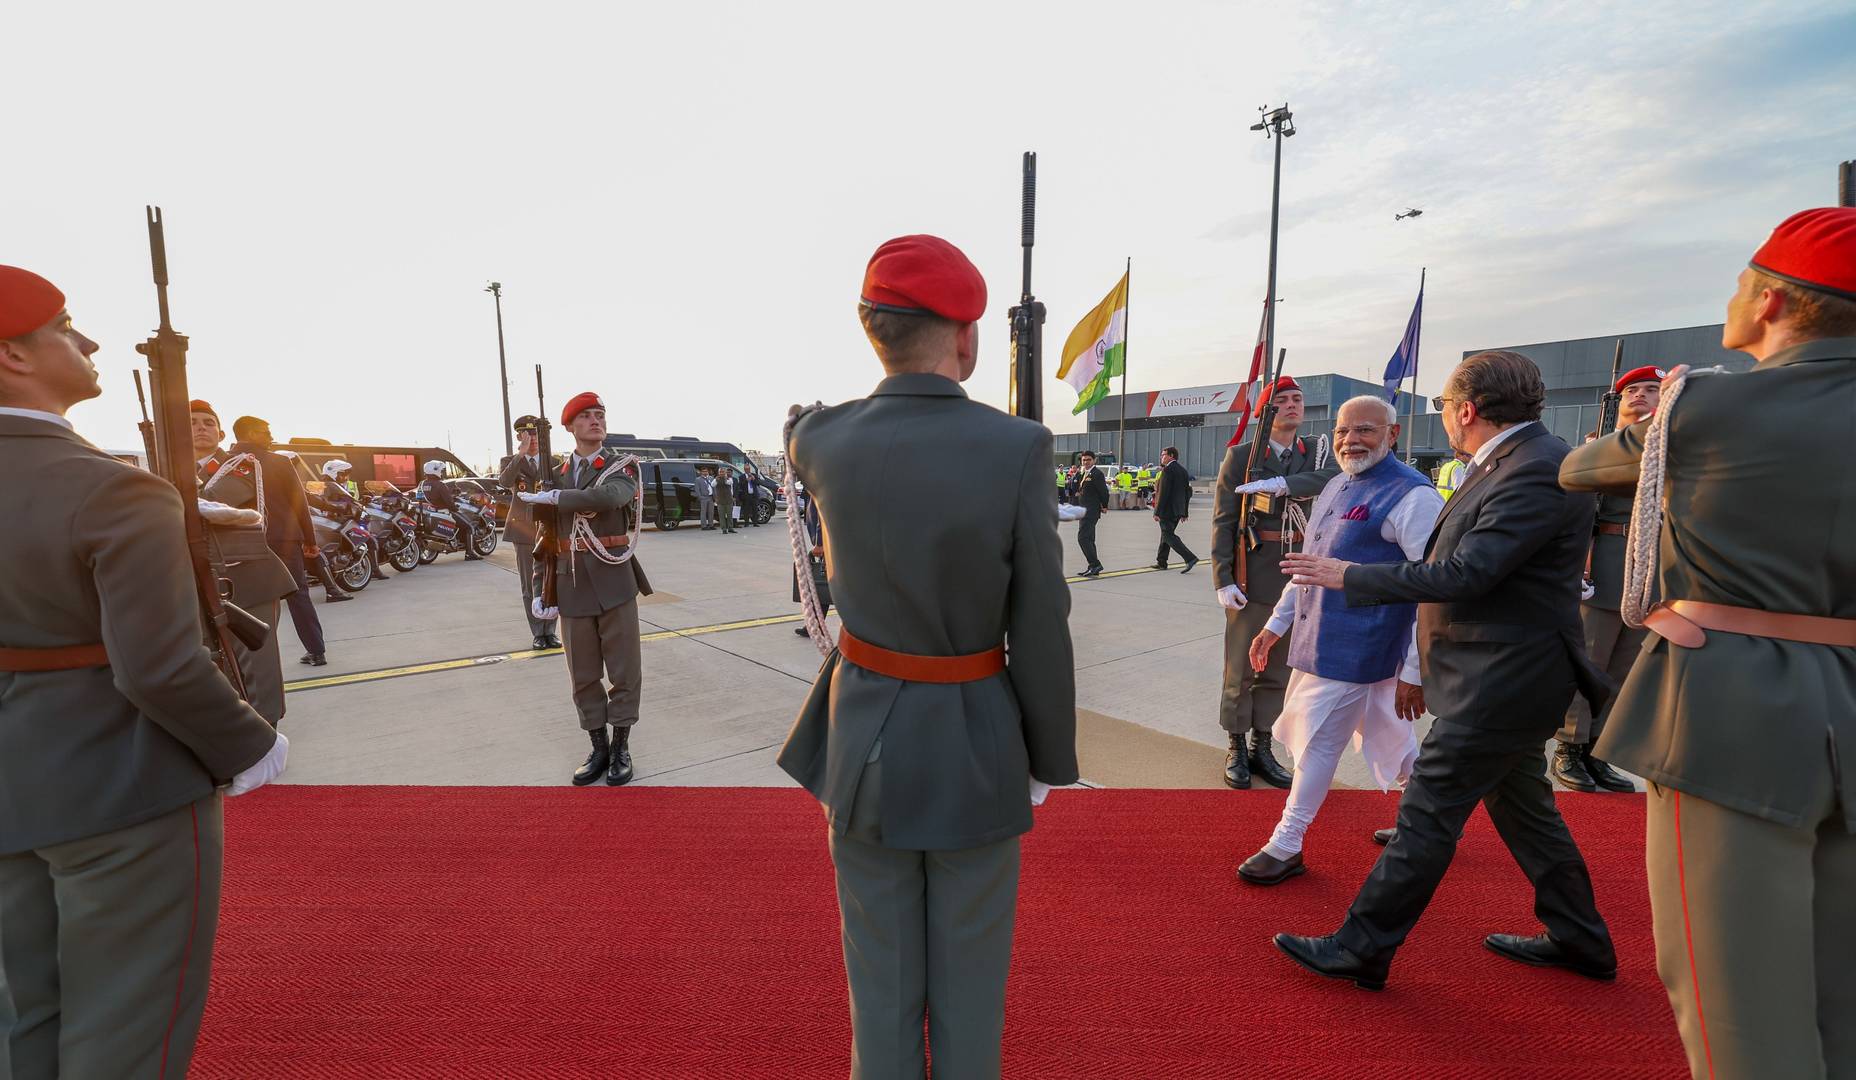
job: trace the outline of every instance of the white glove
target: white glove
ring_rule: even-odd
[[[1219,604],[1228,610],[1235,611],[1242,610],[1247,604],[1247,599],[1237,585],[1233,584],[1224,587],[1218,590],[1217,597]]]
[[[531,600],[531,612],[536,619],[550,621],[557,619],[559,615],[559,607],[544,607],[542,598],[538,596]]]
[[[1580,597],[1581,601],[1590,600],[1595,594],[1595,586],[1589,581],[1582,577],[1580,584]]]
[[[517,497],[522,501],[529,504],[554,506],[558,504],[560,493],[559,489],[550,489],[542,492],[518,492]]]
[[[273,746],[267,754],[255,764],[233,777],[225,793],[229,797],[238,796],[257,789],[284,774],[290,743],[282,733],[278,732]]]
[[[1042,806],[1052,789],[1051,785],[1046,784],[1031,777],[1029,784],[1029,792],[1031,804],[1035,807]]]
[[[1086,516],[1086,510],[1078,504],[1059,504],[1058,509],[1058,520],[1062,522],[1079,520]]]
[[[1279,477],[1271,477],[1236,486],[1234,490],[1238,495],[1257,494],[1279,495],[1287,492],[1288,486],[1286,479]]]

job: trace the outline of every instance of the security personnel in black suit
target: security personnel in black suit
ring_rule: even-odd
[[[518,452],[503,459],[500,466],[499,480],[512,494],[504,535],[514,546],[523,602],[523,611],[533,635],[532,647],[538,650],[563,647],[555,634],[556,620],[538,618],[533,609],[533,551],[537,536],[533,506],[518,497],[523,492],[538,492],[543,474],[537,433],[543,421],[538,417],[526,414],[515,421],[513,427],[518,439]]]
[[[1547,396],[1536,364],[1518,353],[1497,351],[1466,357],[1449,379],[1437,405],[1452,445],[1475,454],[1467,481],[1445,507],[1424,561],[1367,565],[1308,555],[1289,555],[1282,564],[1295,583],[1343,590],[1349,605],[1419,602],[1418,633],[1425,699],[1436,716],[1399,806],[1395,832],[1336,934],[1323,937],[1275,936],[1278,947],[1309,970],[1371,989],[1383,988],[1393,955],[1419,919],[1450,864],[1463,828],[1480,802],[1536,891],[1535,910],[1547,927],[1541,936],[1491,934],[1484,944],[1494,952],[1531,965],[1564,967],[1596,980],[1616,977],[1616,956],[1608,930],[1597,911],[1587,866],[1555,807],[1541,745],[1558,727],[1575,688],[1600,706],[1613,688],[1587,657],[1578,615],[1579,580],[1591,534],[1595,502],[1559,488],[1559,465],[1570,449],[1537,421]]]
[[[1077,500],[1086,513],[1079,523],[1077,541],[1087,564],[1085,569],[1078,574],[1082,577],[1095,577],[1103,571],[1095,543],[1097,525],[1109,502],[1109,491],[1104,475],[1096,465],[1095,453],[1085,450],[1079,455],[1081,472],[1078,481]]]
[[[1161,537],[1155,569],[1167,569],[1169,551],[1177,551],[1186,564],[1182,573],[1189,573],[1200,560],[1175,533],[1178,524],[1188,519],[1192,493],[1190,473],[1178,461],[1178,449],[1170,446],[1161,450],[1163,467],[1158,480],[1154,501],[1154,519],[1161,527]]]
[[[308,569],[311,560],[319,560],[320,554],[303,487],[292,461],[272,451],[273,437],[267,421],[246,415],[234,421],[233,429],[236,440],[227,462],[235,461],[239,455],[248,454],[258,463],[257,480],[262,484],[266,541],[299,585],[286,601],[299,639],[306,651],[299,662],[311,666],[327,665],[324,634],[310,595]],[[331,604],[353,598],[332,585],[332,579],[324,582]],[[257,506],[255,495],[250,507]]]

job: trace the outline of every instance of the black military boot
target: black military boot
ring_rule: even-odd
[[[1250,789],[1251,779],[1248,751],[1242,733],[1229,733],[1229,746],[1225,768],[1225,782],[1227,786],[1236,789]]]
[[[1557,743],[1549,771],[1552,777],[1569,789],[1588,793],[1597,791],[1597,784],[1586,766],[1585,757],[1586,747],[1582,744],[1563,742]]]
[[[605,772],[612,757],[608,735],[603,725],[589,732],[592,749],[584,763],[573,775],[572,781],[575,786],[583,786],[594,782]]]
[[[630,726],[615,726],[609,765],[605,779],[606,784],[613,786],[623,785],[633,779],[634,773],[632,757],[629,751],[629,738]]]
[[[1251,736],[1250,767],[1253,772],[1274,787],[1285,789],[1290,788],[1293,779],[1291,773],[1274,758],[1271,733],[1252,731]]]
[[[1635,784],[1626,776],[1620,773],[1606,762],[1593,756],[1590,743],[1583,747],[1582,761],[1587,773],[1599,788],[1606,791],[1622,793],[1633,793],[1637,790]]]

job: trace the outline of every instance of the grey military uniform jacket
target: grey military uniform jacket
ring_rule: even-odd
[[[1248,440],[1228,448],[1220,469],[1214,496],[1212,555],[1215,585],[1219,588],[1238,583],[1236,561],[1242,497],[1235,494],[1235,488],[1244,483],[1251,444]],[[1282,476],[1288,484],[1287,499],[1314,499],[1341,470],[1332,456],[1317,470],[1318,439],[1300,436],[1291,447],[1286,465],[1276,453],[1264,453],[1251,479],[1256,480]],[[1282,497],[1275,498],[1267,512],[1259,511],[1256,517],[1258,530],[1282,531]],[[1278,567],[1281,546],[1265,544],[1261,550],[1267,572],[1281,576]],[[1252,571],[1259,564],[1252,553]]]
[[[907,683],[828,656],[777,761],[824,805],[833,830],[845,832],[863,768],[880,737],[882,774],[880,825],[884,845],[900,849],[949,850],[985,845],[1027,832],[1032,824],[1028,778],[1059,786],[1076,782],[1074,671],[1054,486],[1049,481],[1054,442],[1048,428],[969,400],[958,384],[934,374],[905,374],[886,377],[869,397],[807,414],[787,441],[789,460],[822,515],[831,594],[850,633],[881,648],[924,656],[963,656],[1006,643],[1009,668],[1000,675],[964,684]]]
[[[501,462],[498,479],[511,493],[511,502],[505,526],[506,533],[513,542],[532,544],[535,538],[534,509],[528,504],[515,497],[516,493],[538,491],[542,476],[539,463],[528,456],[519,454],[506,457]]]
[[[1590,577],[1595,595],[1582,602],[1594,608],[1615,612],[1620,609],[1623,583],[1626,537],[1594,532],[1589,558]],[[1634,492],[1627,494],[1603,494],[1598,497],[1596,523],[1628,527],[1631,519]]]
[[[1743,374],[1710,373],[1691,376],[1670,414],[1657,583],[1659,596],[1782,612],[1856,620],[1856,472],[1847,465],[1856,407],[1856,338],[1818,340],[1783,350]],[[1856,830],[1856,649],[1710,632],[1700,649],[1679,648],[1651,633],[1617,700],[1595,754],[1659,784],[1790,827],[1800,825],[1805,808],[1822,800],[1829,785],[1837,784],[1847,827]],[[1560,481],[1568,490],[1621,492],[1637,484],[1647,420],[1573,450],[1561,466]]]
[[[602,483],[597,480],[603,469],[589,469],[583,483],[574,483],[574,456],[564,455],[556,479],[562,490],[556,508],[537,507],[537,512],[556,514],[555,536],[562,546],[554,555],[559,614],[569,617],[591,617],[620,606],[642,594],[652,594],[652,588],[636,555],[620,565],[609,565],[588,551],[569,552],[565,547],[576,513],[592,511],[591,528],[599,537],[624,537],[629,530],[638,482],[636,476],[617,470]],[[541,595],[541,576],[545,561],[536,559],[534,583],[536,597]]]
[[[257,763],[275,743],[275,731],[238,697],[213,664],[204,645],[178,495],[165,480],[113,458],[61,426],[30,418],[0,416],[0,450],[8,464],[1,493],[15,526],[0,532],[0,625],[0,646],[47,648],[103,643],[111,666],[39,673],[0,673],[0,854],[13,853],[108,832],[152,819],[207,796],[216,784]]]

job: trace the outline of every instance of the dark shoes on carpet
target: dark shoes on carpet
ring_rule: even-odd
[[[1307,871],[1302,854],[1297,852],[1285,860],[1276,858],[1266,849],[1260,850],[1238,867],[1237,874],[1242,879],[1256,885],[1275,885]]]
[[[1381,846],[1385,846],[1389,844],[1396,834],[1396,827],[1389,827],[1376,830],[1372,833],[1372,838],[1375,843]]]
[[[1558,742],[1549,769],[1554,779],[1569,789],[1589,793],[1601,790],[1622,793],[1631,793],[1637,790],[1634,783],[1605,762],[1592,756],[1591,743],[1576,743]]]
[[[1306,937],[1278,933],[1274,939],[1275,946],[1304,968],[1323,977],[1348,980],[1363,989],[1378,991],[1384,989],[1390,962],[1370,962],[1357,956],[1341,945],[1334,936]]]
[[[1485,940],[1485,946],[1493,952],[1525,964],[1542,967],[1562,967],[1594,980],[1613,980],[1617,973],[1615,956],[1600,958],[1581,957],[1572,954],[1546,934],[1530,937],[1498,933],[1489,935]]]

